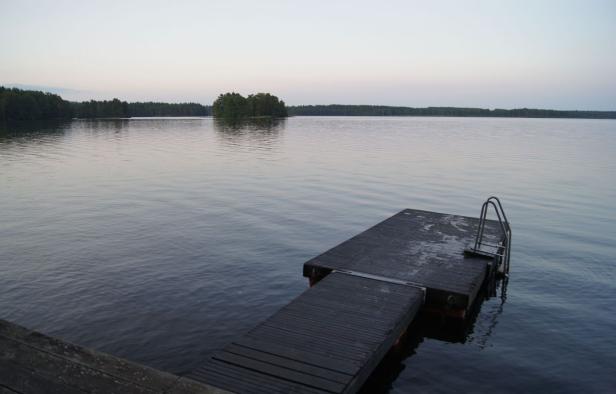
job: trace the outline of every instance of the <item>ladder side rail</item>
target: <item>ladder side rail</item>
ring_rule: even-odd
[[[504,213],[501,206],[501,211],[503,214],[503,218],[501,218],[501,215],[497,206],[490,198],[486,202],[493,206],[497,216],[502,231],[505,238],[504,242],[505,244],[503,248],[503,255],[505,256],[500,256],[503,266],[505,274],[509,273],[508,272],[508,266],[509,252],[508,248],[510,236],[510,230],[508,225],[501,219],[504,219]]]
[[[491,196],[488,200],[495,200],[498,204],[501,211],[507,227],[508,232],[506,235],[506,248],[505,252],[506,256],[504,260],[505,268],[505,273],[509,272],[510,261],[510,257],[512,232],[510,224],[506,216],[505,212],[499,199],[495,196]]]
[[[495,200],[497,203],[503,216],[504,220],[509,231],[511,232],[511,230],[509,222],[507,218],[504,210],[501,203],[499,198],[495,196],[492,196],[488,198],[488,201],[493,200]]]
[[[496,205],[493,201],[488,200],[486,203],[491,205],[494,207],[502,232],[506,239],[508,239],[508,232],[507,228],[504,223],[498,209]],[[482,242],[483,236],[483,230],[485,226],[485,224],[484,224],[481,229],[481,236],[479,240],[479,245],[480,247]],[[486,218],[482,216],[482,222],[485,222]]]
[[[483,236],[483,232],[486,218],[487,214],[487,201],[482,204],[482,205],[479,223],[476,237],[475,242],[474,249],[477,250],[479,249]]]
[[[497,203],[503,216],[507,230],[505,234],[505,241],[506,243],[504,263],[504,270],[507,275],[509,271],[510,261],[511,242],[512,234],[511,227],[501,203],[499,198],[495,196],[488,197],[488,201],[495,200]]]

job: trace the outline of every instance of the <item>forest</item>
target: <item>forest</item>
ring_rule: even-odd
[[[209,107],[195,103],[173,103],[151,102],[131,102],[121,101],[117,99],[107,101],[94,101],[94,100],[78,103],[71,103],[73,107],[73,116],[77,118],[94,118],[117,117],[125,118],[132,117],[153,117],[182,116],[209,116],[211,112]]]
[[[616,111],[571,111],[523,108],[519,109],[493,109],[450,107],[432,107],[420,108],[393,106],[351,105],[334,105],[313,105],[291,106],[287,107],[290,116],[428,116],[461,117],[510,117],[533,118],[585,118],[608,119],[616,119]]]
[[[211,115],[211,107],[202,105],[197,103],[174,103],[152,102],[132,102],[128,104],[129,117],[154,117],[177,116],[207,116]]]
[[[59,96],[54,94],[37,91],[29,91],[13,88],[0,87],[0,120],[30,120],[71,118],[73,115],[73,108],[70,102],[64,100]]]
[[[251,94],[247,98],[238,93],[232,92],[230,93],[220,94],[212,106],[212,113],[214,117],[229,119],[233,119],[261,117],[287,117],[288,115],[285,103],[277,97],[268,93]]]
[[[106,101],[98,101],[92,100],[79,103],[75,102],[71,103],[73,110],[73,117],[80,118],[96,118],[113,117],[122,118],[129,117],[129,106],[127,102],[116,99]]]
[[[64,100],[58,95],[36,91],[0,87],[0,120],[36,120],[82,118],[115,118],[165,116],[210,116],[211,107],[195,103],[128,102],[117,99],[109,100],[93,100],[81,102],[72,102]]]
[[[120,99],[77,102],[66,101],[55,93],[0,87],[0,121],[13,120],[32,120],[86,118],[108,118],[184,116],[211,116],[232,119],[262,117],[310,116],[438,116],[461,117],[509,117],[532,118],[577,118],[616,119],[616,111],[572,111],[541,109],[495,109],[448,107],[433,107],[419,108],[396,106],[358,105],[312,105],[288,106],[277,97],[268,93],[259,93],[245,97],[237,93],[227,93],[219,95],[212,107],[196,103],[129,102],[118,100]]]

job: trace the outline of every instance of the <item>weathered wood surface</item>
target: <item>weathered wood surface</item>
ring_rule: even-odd
[[[479,219],[417,210],[406,209],[305,263],[304,268],[304,277],[322,277],[332,270],[345,270],[375,275],[409,282],[427,288],[426,306],[440,308],[455,308],[465,310],[469,309],[483,283],[488,267],[494,261],[476,257],[464,257],[463,250],[474,242]],[[486,224],[484,240],[494,243],[501,241],[502,235],[498,222],[489,220]]]
[[[264,322],[207,360],[204,366],[189,375],[192,379],[212,384],[231,391],[251,393],[345,393],[357,391],[386,353],[409,325],[423,302],[424,292],[420,288],[334,272],[301,295]]]
[[[140,365],[109,355],[71,344],[39,333],[0,319],[0,393],[21,393],[25,394],[56,393],[60,394],[85,393],[169,393],[177,394],[200,393],[226,393],[224,391],[205,384]]]

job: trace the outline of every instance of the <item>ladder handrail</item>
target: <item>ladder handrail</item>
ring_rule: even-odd
[[[511,243],[511,227],[505,213],[500,200],[495,196],[490,196],[482,205],[477,233],[473,250],[475,252],[480,252],[487,218],[487,214],[489,206],[493,207],[498,219],[502,231],[505,238],[502,245],[499,247],[504,249],[503,255],[501,255],[505,275],[508,275],[509,270]],[[494,256],[499,255],[496,252]]]
[[[510,232],[510,228],[506,218],[502,210],[502,206],[499,213],[499,209],[495,203],[489,199],[482,205],[482,212],[481,210],[479,229],[475,244],[475,248],[480,247],[483,238],[483,234],[485,227],[485,222],[487,219],[487,213],[488,205],[493,206],[503,232],[507,237],[507,233]],[[501,219],[501,212],[503,216]],[[502,222],[504,218],[505,222]]]
[[[496,202],[497,202],[501,212],[502,213],[505,224],[506,225],[508,230],[511,231],[511,229],[503,208],[499,198],[495,196],[492,196],[488,198],[488,201],[492,200],[496,200]]]

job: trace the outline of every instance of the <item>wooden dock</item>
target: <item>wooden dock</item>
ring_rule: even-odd
[[[357,390],[410,323],[424,301],[424,291],[409,285],[376,280],[348,274],[334,272],[326,277],[319,285],[309,289],[274,315],[209,359],[205,365],[190,375],[192,379],[209,383],[235,392],[284,393],[293,392],[318,393],[329,392],[333,393],[352,392]]]
[[[359,389],[420,311],[436,312],[462,319],[467,316],[487,278],[492,278],[502,264],[502,257],[475,249],[465,255],[464,250],[473,244],[481,220],[475,218],[406,209],[305,263],[302,272],[310,281],[310,287],[278,312],[218,352],[209,356],[200,368],[182,378],[82,348],[0,321],[0,393],[147,392],[183,393],[217,393],[226,391],[240,393],[354,393]],[[486,220],[483,239],[501,250],[504,242],[510,246],[510,236],[505,236],[502,222]]]
[[[472,305],[489,269],[497,260],[463,255],[463,250],[474,242],[479,222],[477,218],[406,209],[305,263],[303,272],[314,284],[332,271],[355,272],[403,281],[427,289],[426,298],[426,308],[443,311],[463,317]],[[485,238],[495,244],[502,241],[503,236],[496,221],[490,220],[486,222]]]
[[[239,393],[352,393],[357,392],[391,347],[401,336],[421,308],[465,318],[487,276],[498,259],[464,255],[464,250],[475,241],[479,219],[407,209],[305,263],[304,274],[310,279],[311,287],[267,320],[206,360],[203,366],[191,374],[189,378]],[[503,241],[497,222],[487,220],[484,238],[496,244]]]

